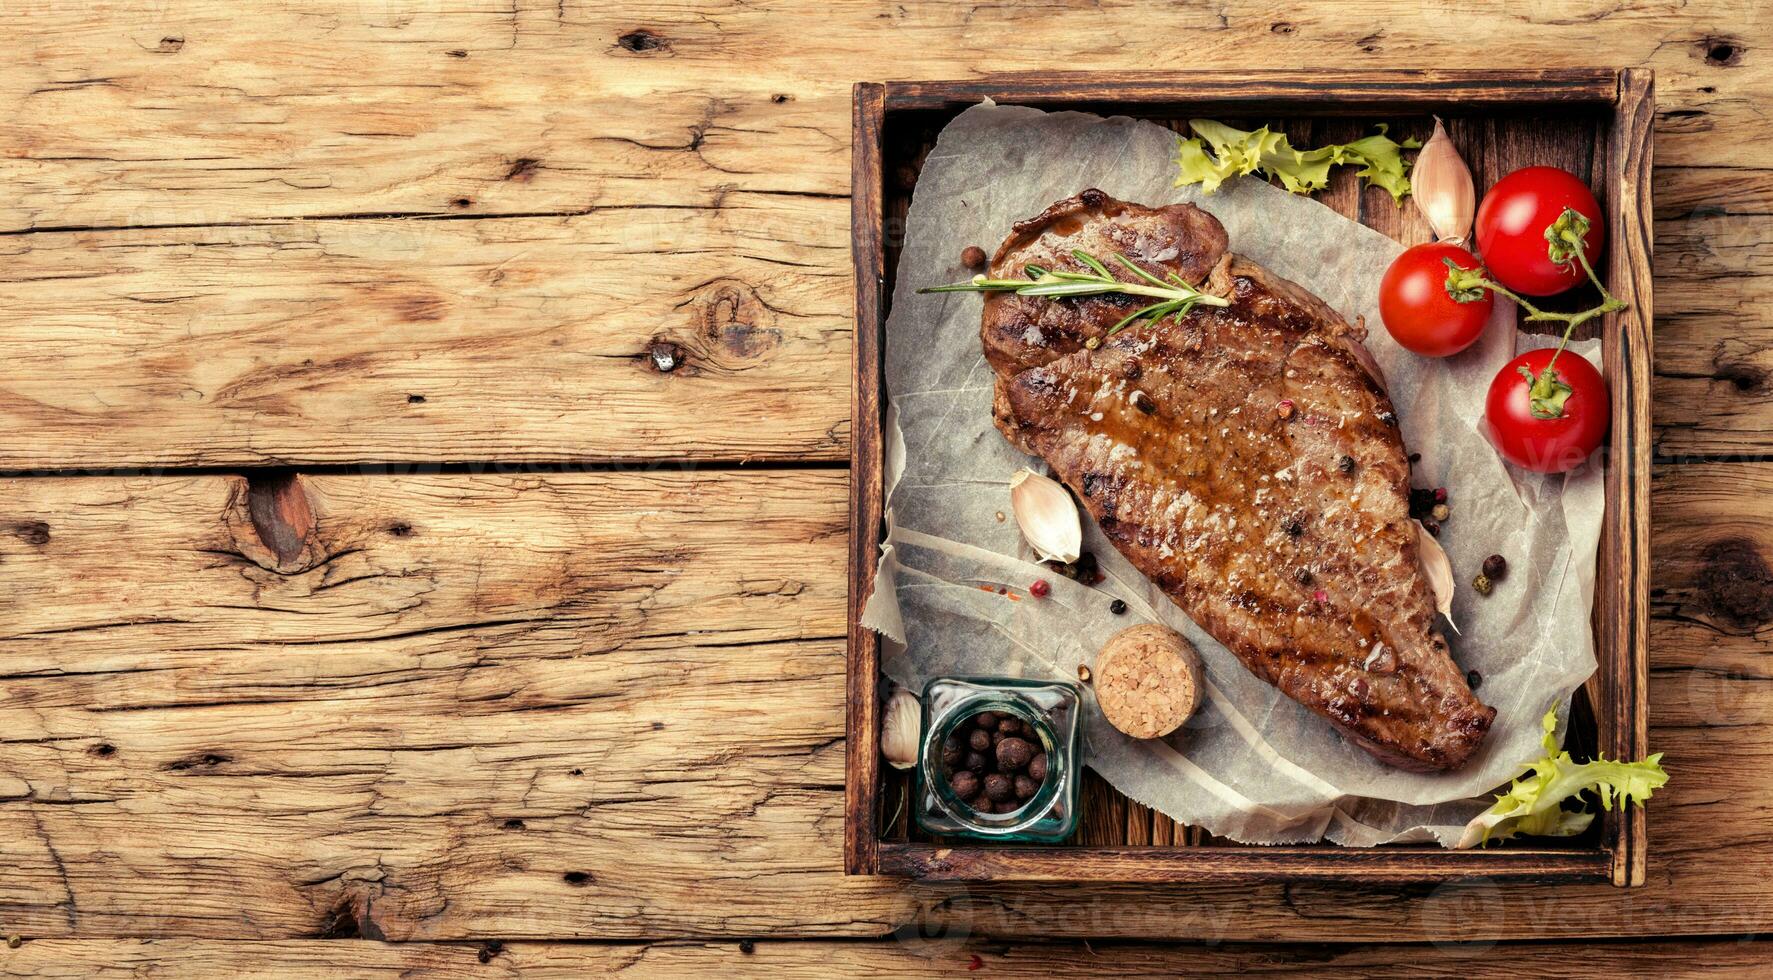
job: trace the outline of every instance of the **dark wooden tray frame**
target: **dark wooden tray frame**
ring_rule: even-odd
[[[1645,881],[1646,831],[1642,807],[1608,813],[1593,845],[1572,849],[1520,846],[1464,851],[1417,847],[1033,847],[881,840],[878,636],[858,624],[877,563],[883,527],[881,363],[887,284],[885,126],[894,113],[963,108],[989,98],[1001,103],[1134,115],[1332,116],[1585,106],[1609,114],[1597,155],[1609,233],[1605,275],[1611,289],[1632,308],[1603,322],[1604,371],[1610,382],[1614,419],[1606,472],[1606,507],[1596,584],[1595,630],[1599,670],[1586,689],[1595,720],[1594,743],[1610,757],[1639,758],[1646,753],[1647,608],[1649,503],[1651,319],[1651,136],[1654,108],[1652,72],[1635,68],[1522,71],[1298,71],[1003,75],[970,80],[860,83],[854,89],[852,172],[853,249],[856,286],[847,682],[845,869],[848,874],[881,874],[931,880],[1018,880],[1167,882],[1305,879],[1392,883],[1430,882],[1477,877],[1505,880],[1585,880],[1637,886]]]

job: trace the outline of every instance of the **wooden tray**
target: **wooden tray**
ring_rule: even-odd
[[[923,156],[946,121],[980,100],[1146,118],[1177,129],[1199,116],[1284,129],[1298,147],[1350,140],[1387,121],[1394,136],[1427,137],[1433,113],[1442,115],[1482,189],[1519,166],[1554,163],[1590,180],[1609,219],[1604,281],[1630,308],[1590,329],[1602,338],[1613,407],[1594,617],[1599,670],[1578,697],[1571,727],[1571,750],[1634,759],[1646,754],[1646,689],[1651,281],[1651,141],[1654,80],[1645,70],[1578,69],[1535,71],[1232,72],[1010,75],[961,81],[861,83],[854,90],[852,202],[856,300],[854,369],[845,846],[845,872],[953,880],[1245,881],[1300,878],[1399,883],[1478,877],[1515,880],[1581,879],[1636,886],[1645,880],[1646,838],[1643,809],[1614,810],[1579,839],[1514,841],[1480,850],[1450,851],[1431,845],[1355,849],[1330,845],[1255,847],[1213,840],[1124,799],[1091,774],[1078,839],[1064,846],[1016,846],[920,840],[903,813],[909,790],[903,775],[879,766],[878,639],[857,621],[871,589],[883,530],[881,353],[903,221]],[[1412,245],[1433,238],[1411,205],[1396,209],[1385,191],[1357,187],[1349,167],[1318,199],[1350,217]],[[1591,297],[1574,295],[1568,308],[1586,307]]]

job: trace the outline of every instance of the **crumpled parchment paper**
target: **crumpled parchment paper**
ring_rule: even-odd
[[[1175,136],[1148,122],[987,104],[964,111],[942,132],[921,173],[910,212],[886,336],[888,536],[864,622],[887,636],[883,670],[912,691],[941,675],[1016,676],[1072,680],[1113,632],[1141,621],[1159,621],[1185,634],[1203,654],[1208,683],[1204,706],[1182,730],[1162,740],[1132,740],[1110,727],[1084,685],[1084,761],[1124,794],[1183,822],[1242,842],[1280,844],[1326,839],[1351,846],[1431,838],[1450,845],[1495,789],[1540,755],[1539,722],[1550,705],[1562,705],[1595,668],[1589,620],[1603,499],[1600,471],[1592,464],[1564,477],[1508,470],[1481,435],[1484,393],[1493,374],[1516,352],[1551,342],[1515,336],[1513,304],[1498,302],[1498,316],[1477,346],[1449,360],[1420,359],[1396,346],[1376,310],[1379,280],[1401,245],[1313,201],[1251,178],[1233,179],[1212,196],[1173,186]],[[1130,565],[1085,515],[1085,543],[1107,578],[1091,589],[1037,565],[1012,516],[1006,481],[1023,465],[1045,473],[1045,465],[1014,450],[990,422],[992,378],[978,339],[981,299],[977,294],[917,295],[916,288],[968,278],[959,257],[968,244],[993,251],[1015,222],[1092,185],[1122,199],[1153,205],[1191,200],[1215,214],[1228,229],[1232,249],[1309,288],[1351,321],[1364,315],[1409,447],[1423,456],[1414,469],[1417,485],[1449,487],[1453,514],[1441,534],[1459,586],[1448,637],[1460,668],[1482,673],[1479,696],[1499,713],[1480,753],[1459,773],[1427,776],[1393,770],[1343,739],[1329,724],[1255,677]],[[1468,585],[1490,553],[1506,555],[1510,572],[1487,598]],[[1009,585],[1017,594],[1043,576],[1053,584],[1049,599],[1017,601],[994,590]],[[1108,612],[1114,596],[1131,607],[1122,617]],[[1572,346],[1593,359],[1598,343]]]

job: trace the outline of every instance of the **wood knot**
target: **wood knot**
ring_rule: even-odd
[[[637,29],[620,36],[617,40],[618,45],[625,50],[637,53],[641,53],[669,49],[669,43],[664,37],[646,29]]]
[[[282,574],[291,574],[304,571],[320,563],[326,557],[317,538],[315,513],[302,477],[292,472],[269,470],[249,474],[235,485],[223,520],[238,553],[260,567]]]
[[[1706,64],[1716,67],[1727,67],[1739,64],[1742,57],[1743,47],[1737,39],[1725,37],[1707,37],[1697,43],[1698,50]]]
[[[570,885],[577,887],[584,887],[594,882],[595,878],[591,874],[581,871],[572,871],[563,874],[563,880]]]
[[[489,963],[503,952],[504,947],[502,941],[496,940],[488,940],[482,944],[477,952],[477,962],[484,964]]]
[[[656,339],[645,349],[645,355],[654,370],[660,373],[672,373],[685,363],[685,350],[680,346],[665,339]]]
[[[12,532],[18,539],[27,544],[40,547],[49,543],[51,539],[50,527],[46,522],[32,520],[15,522],[12,527]]]
[[[750,285],[740,281],[722,279],[706,284],[698,294],[684,304],[692,307],[699,353],[719,367],[734,369],[749,367],[764,359],[780,345],[783,333],[777,326],[777,314]]]
[[[1695,582],[1699,599],[1708,617],[1745,631],[1752,631],[1773,620],[1773,571],[1750,539],[1737,537],[1710,543],[1701,553],[1702,566]]]
[[[386,935],[371,915],[369,897],[362,895],[347,895],[342,898],[326,915],[314,937],[321,939],[365,939],[377,941],[386,941]]]
[[[503,179],[524,182],[530,181],[540,167],[541,161],[535,158],[521,157],[512,162]]]
[[[1295,32],[1295,26],[1289,22],[1282,21],[1271,24],[1270,29],[1271,33],[1279,35],[1289,35]]]
[[[159,53],[176,53],[181,50],[185,43],[185,39],[178,35],[171,35],[161,38],[155,50]]]

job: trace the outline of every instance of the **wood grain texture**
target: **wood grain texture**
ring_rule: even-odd
[[[1761,941],[1667,942],[1576,946],[1552,944],[1399,947],[1382,945],[1241,947],[1237,946],[996,942],[986,937],[958,936],[871,944],[820,942],[696,942],[608,945],[491,941],[461,944],[297,943],[222,943],[198,940],[122,941],[65,940],[33,941],[15,950],[0,949],[0,971],[9,976],[202,980],[269,977],[453,978],[467,976],[678,978],[693,976],[768,977],[783,980],[818,980],[838,976],[897,978],[976,974],[1011,980],[1107,976],[1134,978],[1352,975],[1387,980],[1414,980],[1425,975],[1472,976],[1512,971],[1530,975],[1552,964],[1579,964],[1599,975],[1677,977],[1760,977],[1768,951]]]
[[[246,481],[223,476],[28,478],[0,481],[0,653],[0,932],[32,937],[173,935],[267,940],[355,934],[413,940],[576,937],[631,940],[692,936],[882,937],[907,924],[1006,938],[1053,936],[1324,942],[1767,932],[1773,929],[1772,847],[1759,816],[1773,804],[1773,701],[1762,660],[1773,633],[1773,515],[1741,504],[1773,493],[1773,463],[1659,467],[1657,471],[1650,739],[1676,776],[1647,811],[1653,847],[1644,889],[1494,883],[1348,889],[1296,880],[1248,887],[928,883],[843,876],[844,474],[796,471],[299,477],[313,527],[289,561],[259,539]]]
[[[1499,58],[1484,45],[1448,45],[1444,10],[1370,0],[1318,10],[1273,3],[1111,5],[1030,19],[1005,6],[844,2],[764,8],[734,0],[636,5],[527,0],[473,7],[391,2],[262,5],[248,23],[214,0],[10,5],[0,21],[21,50],[0,67],[0,98],[15,107],[0,164],[0,231],[96,227],[77,248],[42,234],[8,237],[0,310],[24,309],[0,334],[31,352],[29,376],[0,383],[0,425],[31,428],[36,439],[0,445],[0,466],[29,469],[343,461],[350,446],[363,458],[414,460],[845,457],[845,402],[830,381],[843,367],[850,311],[844,261],[850,86],[855,79],[971,77],[987,71],[1278,66],[1494,68]],[[1660,81],[1656,181],[1684,188],[1656,229],[1663,319],[1658,328],[1657,448],[1671,455],[1758,453],[1773,449],[1773,354],[1739,323],[1773,303],[1765,262],[1771,177],[1758,143],[1773,73],[1759,53],[1773,37],[1737,3],[1581,0],[1574,5],[1493,4],[1461,13],[1463,37],[1509,37],[1509,62],[1532,66],[1604,61],[1655,68]],[[659,334],[687,347],[697,383],[644,375],[642,356]],[[332,254],[343,231],[319,220],[362,215],[417,216],[373,224],[374,259]],[[110,242],[131,240],[171,253],[147,278],[121,274]],[[273,299],[263,310],[206,298],[223,255],[238,269],[238,295]],[[498,242],[455,264],[476,217],[546,215],[483,233]],[[551,222],[604,252],[531,247],[530,229]],[[182,350],[179,362],[118,356],[149,344]],[[362,279],[389,280],[377,296],[344,299]],[[628,254],[619,279],[600,280],[610,251]],[[234,226],[149,237],[142,226]],[[220,254],[191,272],[173,256]],[[46,294],[64,303],[52,317],[39,305]],[[368,360],[313,355],[343,349]]]

